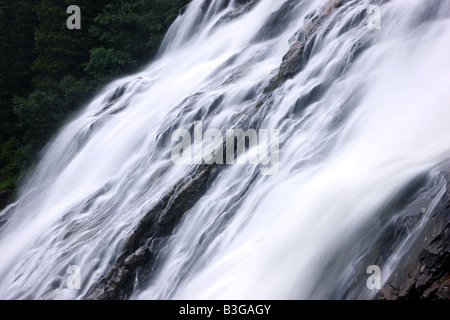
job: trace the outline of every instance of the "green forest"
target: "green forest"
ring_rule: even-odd
[[[2,197],[10,199],[15,196],[20,183],[36,162],[39,152],[65,121],[91,99],[99,89],[114,78],[138,70],[147,64],[157,52],[165,33],[189,0],[97,0],[93,1],[81,0],[0,0],[0,115],[1,119],[0,138],[0,190]],[[81,10],[81,29],[68,30],[66,23],[70,15],[66,11],[69,5],[78,5]]]

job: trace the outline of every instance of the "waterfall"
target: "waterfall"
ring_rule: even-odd
[[[203,131],[214,128],[224,133],[229,129],[279,130],[279,170],[271,175],[261,175],[262,164],[214,165],[202,191],[173,222],[172,228],[145,238],[144,250],[152,250],[152,259],[133,272],[129,299],[279,299],[346,298],[355,266],[388,220],[403,212],[389,207],[419,178],[423,190],[441,190],[445,183],[439,177],[438,166],[450,157],[450,37],[450,1],[421,0],[364,1],[283,0],[215,1],[194,0],[171,27],[155,60],[143,71],[117,80],[105,87],[77,116],[64,126],[43,151],[39,163],[22,187],[18,200],[0,213],[0,299],[84,299],[94,285],[106,277],[128,247],[129,239],[149,212],[155,211],[154,224],[169,219],[154,208],[176,201],[174,191],[209,165],[195,163],[175,164],[171,159],[174,131],[184,129],[193,133],[194,122],[201,122]],[[80,266],[81,289],[67,288],[68,266]],[[369,28],[367,7],[377,5],[381,13],[381,29]],[[401,255],[389,259],[383,267],[386,273],[401,260]],[[412,198],[413,202],[425,195],[419,192]],[[400,247],[406,250],[408,237]]]

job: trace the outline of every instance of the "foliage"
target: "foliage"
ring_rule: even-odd
[[[1,0],[0,5],[0,115],[1,119],[0,134],[0,190],[14,190],[27,169],[31,167],[37,154],[55,133],[64,121],[90,99],[97,90],[113,78],[136,70],[146,64],[155,55],[166,32],[180,11],[190,0],[98,0],[94,1],[78,0],[76,4],[81,8],[82,30],[70,30],[65,26],[68,15],[65,10],[74,2],[70,0]]]

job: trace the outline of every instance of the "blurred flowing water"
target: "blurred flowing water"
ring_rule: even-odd
[[[422,179],[422,191],[416,198],[423,198],[431,189],[438,195],[445,183],[439,176],[437,166],[450,157],[450,2],[442,0],[343,1],[321,21],[314,37],[308,41],[309,52],[302,69],[268,94],[264,92],[276,74],[293,37],[329,1],[315,0],[260,0],[236,17],[230,18],[242,1],[194,0],[169,30],[158,57],[142,72],[119,79],[109,85],[56,135],[43,152],[41,160],[22,188],[18,200],[0,213],[5,224],[0,228],[0,299],[83,299],[92,285],[108,272],[122,251],[126,241],[144,215],[182,178],[193,174],[197,165],[174,165],[170,157],[173,146],[170,135],[177,128],[191,129],[195,121],[202,121],[205,129],[280,129],[280,170],[272,176],[262,176],[256,165],[228,165],[209,185],[207,191],[185,215],[170,237],[164,239],[149,283],[136,282],[132,299],[275,299],[344,298],[349,289],[353,268],[387,222],[402,211],[390,210],[389,206],[417,179]],[[69,290],[66,285],[68,265],[81,266],[82,290]],[[382,16],[381,30],[367,28],[367,6],[380,5]],[[383,267],[386,272],[401,259],[401,252]],[[407,237],[400,248],[407,248]]]

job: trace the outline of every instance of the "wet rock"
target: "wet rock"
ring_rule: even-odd
[[[301,4],[297,0],[289,0],[284,2],[280,8],[276,11],[271,14],[266,21],[253,40],[255,42],[266,41],[281,35],[285,30],[286,21],[292,21],[295,17],[297,10],[294,9]]]
[[[145,246],[143,246],[130,255],[125,259],[124,264],[125,265],[130,269],[135,269],[143,263],[148,253],[146,252],[150,249],[149,248]]]
[[[450,299],[450,293],[449,289],[450,281],[450,177],[450,168],[444,171],[448,181],[446,192],[435,209],[427,220],[425,226],[421,229],[419,234],[412,244],[403,261],[397,265],[392,275],[376,297],[377,299],[388,300],[399,300],[408,299],[421,300]]]
[[[369,223],[367,231],[369,241],[364,244],[364,238],[356,246],[360,251],[358,260],[354,262],[351,273],[347,276],[342,277],[343,295],[337,294],[335,298],[340,299],[375,299],[384,300],[417,299],[442,299],[447,291],[446,283],[450,268],[448,264],[449,250],[448,235],[450,223],[449,207],[450,195],[449,191],[450,181],[449,170],[445,169],[440,176],[424,179],[419,177],[410,182],[391,202],[387,203],[379,216]],[[367,269],[371,265],[380,266],[383,286],[379,291],[368,289],[367,284],[368,275]],[[447,191],[442,197],[436,199],[437,193],[441,196],[443,191]],[[428,208],[425,214],[421,213],[421,208]],[[351,283],[350,287],[346,286]]]
[[[156,260],[156,254],[167,237],[171,235],[185,213],[192,208],[206,191],[209,183],[219,172],[215,165],[199,167],[193,175],[177,183],[156,206],[147,213],[126,242],[123,252],[107,276],[102,278],[89,289],[85,299],[90,300],[113,300],[128,299],[132,293],[134,284],[137,277],[140,283],[144,283],[150,279]]]
[[[220,18],[218,23],[216,27],[222,23],[226,21],[229,21],[238,18],[243,15],[247,13],[254,8],[254,6],[260,1],[258,0],[239,0],[235,2],[238,6],[232,11],[227,12],[225,15]]]
[[[307,17],[304,26],[289,40],[290,48],[284,56],[282,62],[278,71],[274,77],[273,76],[264,90],[264,94],[266,95],[282,85],[287,80],[293,77],[301,71],[309,60],[312,49],[317,32],[323,21],[342,6],[347,0],[331,0],[320,11]],[[257,108],[261,106],[266,98],[264,95],[256,106]]]
[[[187,5],[180,9],[179,14],[180,16],[184,15],[187,10],[189,6],[189,4],[187,4]]]
[[[202,4],[200,8],[203,13],[206,14],[210,8],[213,3],[213,1],[211,0],[205,0]],[[219,4],[221,5],[215,8],[215,9],[220,11],[228,7],[230,3],[231,0],[226,0]],[[244,0],[240,1],[238,0],[237,3],[237,4],[241,4],[244,2],[253,1],[251,0]]]
[[[124,95],[127,89],[127,86],[125,85],[118,87],[112,94],[107,97],[107,101],[111,103],[116,101]]]
[[[59,277],[55,279],[50,283],[50,287],[52,290],[59,289],[61,286],[62,282],[63,282],[61,277]]]

